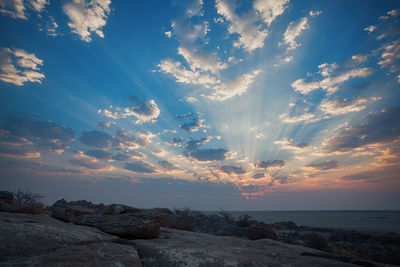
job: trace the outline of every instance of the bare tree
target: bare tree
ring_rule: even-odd
[[[18,189],[14,194],[14,199],[17,203],[24,204],[31,204],[40,203],[41,201],[44,197],[43,195],[27,190],[29,189],[24,190]]]

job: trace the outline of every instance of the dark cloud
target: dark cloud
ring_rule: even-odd
[[[248,172],[241,167],[239,167],[228,165],[222,165],[224,166],[220,166],[220,170],[228,174],[234,174],[232,173],[239,174],[246,174],[244,173]]]
[[[264,178],[265,177],[265,173],[255,173],[252,177],[252,178],[257,179]]]
[[[70,159],[69,162],[75,165],[76,165],[90,169],[97,170],[105,169],[109,168],[109,166],[105,164],[97,162],[98,161],[91,160],[87,158],[72,158],[74,159]]]
[[[168,171],[180,169],[171,163],[165,160],[161,160],[163,161],[159,161],[158,163],[163,169]]]
[[[385,144],[390,143],[397,139],[400,135],[400,107],[396,107],[371,114],[366,117],[367,121],[365,124],[352,126],[340,131],[327,140],[324,149],[325,152],[329,152],[342,151],[340,152],[348,151],[367,145],[380,143]]]
[[[52,150],[66,148],[68,142],[74,141],[74,131],[72,128],[49,121],[38,121],[32,120],[27,116],[18,117],[10,114],[5,116],[4,124],[5,125],[1,128],[9,133],[7,134],[17,137],[25,138],[39,146],[41,148]]]
[[[7,131],[0,130],[0,143],[3,144],[13,146],[26,146],[34,144],[25,138],[12,135]]]
[[[126,115],[132,115],[138,118],[139,119],[138,123],[143,122],[155,119],[159,116],[160,112],[160,111],[157,105],[154,100],[146,100],[142,101],[136,96],[129,96],[128,99],[130,103],[134,105],[134,106],[127,108],[125,108]]]
[[[183,119],[188,118],[194,115],[190,112],[189,113],[183,114],[176,114],[175,117],[177,119]]]
[[[352,174],[350,175],[342,176],[341,178],[344,180],[364,180],[371,179],[372,177],[371,175],[361,174]]]
[[[225,149],[220,148],[218,149],[199,149],[189,152],[188,151],[188,156],[189,156],[196,159],[200,161],[218,161],[225,160],[227,156],[228,151]]]
[[[185,146],[185,149],[188,151],[192,151],[197,149],[203,144],[208,142],[209,140],[209,138],[203,138],[199,139],[192,139],[188,140]]]
[[[143,161],[133,161],[135,162],[126,163],[124,167],[126,169],[134,172],[141,173],[155,173],[156,171],[154,167],[148,163]]]
[[[331,160],[327,160],[327,161],[321,163],[311,164],[306,166],[317,170],[327,170],[334,169],[338,167],[337,161]]]
[[[73,169],[69,169],[62,167],[51,165],[48,164],[41,161],[27,161],[2,159],[0,162],[0,169],[5,170],[5,169],[10,170],[21,172],[27,172],[32,175],[32,172],[41,172],[39,173],[48,172],[52,173],[75,174],[79,174],[83,173],[79,170]]]
[[[130,152],[122,153],[120,152],[112,155],[111,159],[118,161],[126,161],[133,158],[142,158],[146,157],[141,153],[136,151],[128,151]]]
[[[272,176],[272,179],[269,185],[275,185],[279,184],[280,185],[289,183],[289,177],[285,175],[274,174],[270,176]]]
[[[0,146],[0,156],[16,158],[35,158],[40,157],[40,153],[32,150],[21,147],[16,147],[18,148],[12,147]]]
[[[286,161],[282,160],[269,160],[265,161],[263,160],[259,160],[261,161],[257,161],[257,164],[256,162],[255,167],[260,168],[272,168],[276,167],[279,168],[283,167],[286,163]]]
[[[113,153],[107,152],[109,151],[99,150],[90,150],[86,152],[83,154],[100,159],[108,159],[112,157]]]
[[[98,148],[108,148],[112,147],[115,141],[113,137],[113,136],[110,135],[106,133],[99,131],[95,130],[93,131],[83,132],[79,140],[84,144],[88,146],[90,146]]]
[[[305,148],[309,147],[309,144],[305,142],[303,142],[296,144],[292,144],[293,147],[300,148]]]
[[[166,142],[169,144],[173,146],[181,146],[183,141],[183,138],[181,137],[176,137],[171,140]]]
[[[205,121],[201,119],[193,119],[192,121],[188,123],[184,123],[180,125],[179,124],[179,129],[180,128],[186,131],[191,133],[194,132],[198,131],[201,127],[205,127],[201,124]]]

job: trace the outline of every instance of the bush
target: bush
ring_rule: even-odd
[[[237,226],[245,228],[246,227],[250,226],[251,224],[251,216],[247,214],[239,216],[239,218],[236,224],[237,224]]]
[[[304,233],[302,237],[304,241],[304,245],[308,247],[315,248],[313,249],[325,250],[325,251],[329,250],[328,242],[327,239],[320,235],[315,233]]]
[[[175,229],[189,231],[194,231],[194,222],[192,214],[191,216],[192,211],[188,208],[185,208],[181,209],[176,209],[174,210],[174,214],[170,215],[168,219],[167,226],[168,227]]]
[[[251,240],[255,240],[267,238],[269,239],[278,240],[278,236],[277,235],[271,227],[267,225],[263,225],[261,226],[257,226],[251,227],[247,229],[246,234],[247,238]]]
[[[234,220],[232,216],[227,212],[222,209],[220,209],[219,214],[228,224],[233,224],[234,222]]]
[[[36,193],[35,193],[26,189],[27,190],[23,190],[19,189],[14,193],[14,201],[19,204],[32,205],[34,204],[41,203],[41,200],[45,197],[40,194]]]

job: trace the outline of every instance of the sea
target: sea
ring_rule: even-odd
[[[336,211],[226,211],[235,218],[245,214],[249,215],[254,219],[267,223],[272,223],[284,221],[291,221],[299,225],[332,228],[338,228],[350,230],[383,232],[381,233],[390,232],[400,234],[400,211],[341,211]]]

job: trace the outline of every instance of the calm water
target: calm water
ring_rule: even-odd
[[[283,221],[292,221],[299,225],[334,228],[361,230],[385,232],[394,232],[400,234],[400,211],[228,211],[235,217],[245,214],[248,214],[257,220],[267,223],[273,223]]]

